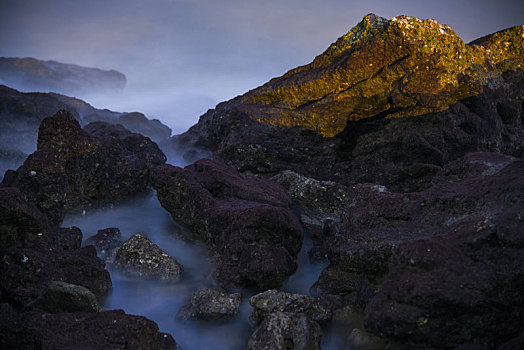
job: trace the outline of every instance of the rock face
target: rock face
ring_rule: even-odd
[[[25,91],[38,91],[49,92],[49,91],[73,95],[86,95],[90,93],[102,93],[119,92],[126,86],[126,78],[124,74],[114,70],[107,71],[96,68],[92,68],[84,67],[72,64],[67,64],[54,61],[43,61],[32,58],[16,58],[0,57],[0,84],[4,84]]]
[[[194,318],[204,320],[218,320],[233,318],[237,313],[242,300],[242,295],[239,293],[227,293],[207,288],[205,288],[192,295],[190,303],[186,305],[178,312],[177,317],[187,320]]]
[[[100,313],[82,313],[84,312],[50,314],[39,311],[33,311],[20,314],[4,312],[0,318],[0,346],[5,349],[32,349],[36,348],[57,349],[168,349],[172,350],[176,349],[176,344],[171,335],[159,332],[157,325],[144,317],[128,315],[119,309]]]
[[[225,284],[234,286],[253,285],[265,288],[280,286],[296,269],[296,258],[302,244],[303,234],[296,218],[289,208],[290,200],[285,191],[277,184],[271,181],[253,178],[241,175],[233,169],[214,161],[204,159],[182,169],[177,167],[166,165],[155,168],[153,178],[153,185],[156,190],[161,205],[170,212],[175,221],[187,227],[194,234],[193,238],[205,242],[208,248],[213,254],[217,263],[216,276],[217,280]]]
[[[169,281],[177,281],[182,273],[182,266],[174,259],[161,250],[157,245],[153,243],[143,234],[139,233],[134,235],[128,240],[118,249],[115,260],[115,264],[123,273],[134,276],[151,279],[159,279]]]
[[[38,299],[31,306],[53,313],[66,312],[97,312],[101,310],[95,295],[87,288],[77,285],[56,281],[51,281],[43,296]]]
[[[133,198],[146,192],[150,183],[150,168],[165,162],[165,156],[151,140],[138,134],[131,133],[121,126],[98,122],[89,125],[82,129],[71,113],[62,110],[53,116],[45,119],[40,126],[37,151],[30,155],[16,172],[7,172],[1,186],[16,187],[31,201],[54,222],[60,222],[66,212],[78,211],[110,204]]]
[[[524,184],[520,175],[524,169],[524,161],[503,155],[488,153],[474,153],[445,166],[434,179],[434,186],[418,193],[395,193],[382,186],[370,184],[353,185],[347,193],[351,201],[340,222],[326,226],[323,245],[315,249],[318,255],[327,255],[331,264],[323,272],[313,288],[317,293],[342,294],[353,294],[355,303],[366,307],[366,328],[393,340],[416,347],[452,348],[463,342],[474,342],[491,348],[516,335],[522,322],[524,300],[519,293],[524,283],[523,257],[522,212],[524,205]]]
[[[482,86],[489,77],[503,70],[514,69],[520,66],[524,57],[523,47],[523,26],[518,26],[479,40],[467,45],[456,35],[452,29],[433,20],[420,20],[414,17],[400,16],[389,20],[370,14],[316,58],[311,64],[299,67],[238,98],[234,103],[251,118],[274,125],[302,126],[315,130],[328,137],[336,135],[345,128],[347,122],[380,115],[390,118],[421,115],[447,108],[457,101],[480,93]]]

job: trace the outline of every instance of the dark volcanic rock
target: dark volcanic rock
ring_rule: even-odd
[[[82,129],[72,115],[66,111],[60,111],[54,116],[46,119],[41,123],[38,139],[38,150],[30,156],[15,173],[7,173],[2,183],[3,186],[16,187],[31,201],[54,222],[60,222],[65,213],[116,203],[143,194],[148,190],[150,178],[150,168],[163,163],[166,157],[150,139],[130,132],[120,126],[97,123],[93,123]]]
[[[182,273],[182,266],[173,258],[168,255],[155,244],[150,241],[144,234],[139,233],[132,236],[118,249],[115,260],[115,265],[124,273],[132,276],[136,276],[144,278],[157,279],[172,281],[177,281]]]
[[[107,262],[111,262],[115,259],[118,249],[123,243],[120,230],[117,228],[105,228],[107,229],[98,230],[96,235],[91,236],[85,241],[85,245],[93,245],[96,249],[99,256]]]
[[[315,249],[327,255],[331,264],[322,274],[314,287],[317,292],[343,294],[356,293],[356,302],[366,306],[366,328],[376,333],[413,347],[430,346],[437,348],[450,348],[466,342],[492,347],[516,336],[523,323],[524,300],[520,292],[524,284],[522,219],[524,206],[523,161],[498,154],[478,153],[469,155],[444,167],[435,178],[435,185],[421,192],[411,193],[394,193],[381,186],[369,184],[353,185],[348,193],[352,201],[340,222],[326,228],[323,246]]]
[[[55,281],[51,281],[48,286],[43,296],[36,300],[30,307],[38,308],[51,313],[66,312],[97,312],[101,310],[95,295],[91,291],[84,287],[68,283]]]
[[[13,307],[22,308],[43,295],[51,281],[61,281],[82,286],[90,290],[99,298],[105,295],[111,287],[111,281],[108,273],[105,269],[104,263],[97,257],[95,249],[91,246],[73,250],[62,250],[48,246],[46,250],[41,247],[23,248],[7,248],[0,251],[2,258],[0,265],[0,288],[2,292],[2,300],[8,301]]]
[[[33,349],[37,348],[50,349],[160,349],[176,349],[176,344],[171,335],[159,332],[157,325],[144,317],[128,315],[119,310],[96,313],[66,313],[50,314],[39,311],[26,312],[20,315],[11,315],[10,323],[0,323],[0,346],[5,349]]]
[[[177,317],[187,320],[193,318],[205,320],[215,320],[226,319],[234,317],[237,313],[242,300],[242,295],[239,293],[227,293],[207,288],[205,288],[192,295],[190,303],[186,305],[178,312]]]
[[[14,58],[0,57],[0,83],[19,89],[27,91],[42,91],[46,92],[51,91],[73,95],[95,93],[100,93],[117,92],[122,90],[126,83],[126,79],[125,75],[114,70],[107,71],[96,68],[92,68],[84,67],[72,64],[67,64],[54,61],[43,61],[32,58]]]
[[[275,182],[242,176],[232,168],[210,160],[201,160],[183,169],[168,165],[158,167],[154,169],[153,185],[157,192],[160,203],[170,212],[175,221],[189,228],[195,234],[194,238],[205,242],[217,261],[216,279],[226,285],[254,285],[264,288],[280,286],[296,269],[296,258],[302,244],[303,234],[296,218],[289,208],[290,199],[283,189]]]

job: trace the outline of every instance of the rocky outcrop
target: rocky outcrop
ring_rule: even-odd
[[[205,242],[217,262],[215,278],[223,284],[234,286],[253,285],[263,288],[277,287],[296,270],[296,259],[302,243],[303,234],[296,218],[289,208],[290,200],[286,192],[275,182],[243,176],[233,169],[217,162],[203,159],[183,169],[169,165],[160,166],[154,169],[153,184],[161,204],[171,214],[175,221],[187,227],[193,234],[193,238]]]
[[[190,303],[182,307],[182,309],[178,312],[177,317],[186,320],[193,319],[210,320],[222,320],[234,317],[237,313],[242,300],[242,295],[239,293],[228,293],[217,290],[206,288],[194,293],[191,298]]]
[[[90,124],[83,130],[70,112],[62,110],[42,122],[39,130],[37,151],[30,155],[16,172],[9,171],[3,179],[2,186],[9,187],[16,187],[31,201],[54,222],[59,223],[67,212],[81,211],[127,200],[145,193],[149,190],[151,168],[164,162],[166,157],[151,140],[141,135],[132,133],[121,126],[98,122]]]
[[[179,279],[183,268],[176,260],[168,255],[155,244],[149,240],[146,235],[139,233],[132,236],[118,249],[115,259],[115,266],[122,272],[128,275],[150,279],[157,279],[174,282]]]
[[[5,349],[32,349],[36,348],[55,349],[157,349],[176,350],[176,344],[171,335],[159,332],[157,325],[144,317],[128,315],[119,310],[91,313],[78,312],[74,313],[63,313],[51,314],[40,311],[25,312],[19,315],[7,308],[2,308],[0,320],[0,346]]]
[[[474,153],[445,166],[434,179],[434,185],[426,190],[412,193],[395,193],[382,186],[370,184],[361,184],[350,187],[348,194],[351,202],[339,223],[333,223],[326,226],[323,246],[315,248],[315,255],[327,255],[331,264],[322,273],[313,290],[318,293],[353,295],[352,303],[366,308],[366,328],[391,340],[417,347],[452,348],[463,342],[471,342],[492,348],[517,335],[523,321],[524,300],[517,291],[521,289],[524,282],[524,271],[520,262],[524,253],[522,242],[522,209],[524,205],[524,185],[520,175],[524,169],[524,161],[494,153]]]
[[[67,64],[54,61],[43,61],[32,58],[16,58],[0,57],[0,83],[7,85],[20,90],[27,91],[57,92],[72,95],[83,95],[116,92],[122,91],[126,84],[126,78],[124,74],[114,70],[103,70],[96,68],[90,68],[71,64]]]

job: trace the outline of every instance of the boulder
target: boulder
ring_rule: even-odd
[[[182,266],[173,258],[168,255],[152,242],[143,234],[139,233],[132,236],[118,249],[115,260],[115,265],[119,270],[128,275],[151,279],[159,279],[173,282],[178,280],[182,272]]]
[[[82,129],[71,113],[63,110],[53,116],[45,119],[40,126],[37,151],[30,155],[24,163],[15,173],[11,173],[3,179],[2,185],[17,188],[55,223],[59,223],[66,213],[85,210],[131,199],[148,191],[150,183],[150,168],[165,162],[165,156],[150,139],[130,132],[121,126],[102,123],[94,123]]]
[[[171,215],[175,221],[187,227],[193,233],[193,238],[204,242],[213,255],[217,265],[215,276],[218,281],[229,286],[238,286],[251,285],[263,288],[278,287],[296,270],[296,259],[302,243],[303,234],[297,219],[289,208],[290,200],[284,189],[274,182],[242,175],[233,169],[215,161],[203,159],[183,169],[169,165],[161,166],[154,169],[153,184],[161,204]]]
[[[35,348],[56,349],[163,349],[176,349],[176,344],[171,335],[159,332],[158,326],[152,321],[144,317],[128,315],[121,310],[117,310],[102,312],[83,312],[51,314],[36,310],[16,315],[11,314],[11,318],[9,323],[0,322],[0,347],[7,349],[31,349]]]
[[[322,332],[318,323],[312,320],[303,314],[295,314],[276,312],[267,316],[255,330],[247,345],[247,349],[252,350],[274,349],[317,350],[321,349],[320,343],[321,343]]]
[[[98,230],[96,234],[90,237],[85,241],[85,245],[92,245],[95,247],[100,258],[106,261],[106,263],[113,262],[116,257],[117,251],[121,247],[123,243],[120,230],[117,228],[105,228],[107,229]]]
[[[242,295],[239,293],[228,293],[217,290],[205,288],[192,295],[190,303],[182,307],[182,309],[178,312],[177,317],[186,320],[192,319],[194,318],[204,320],[219,320],[233,318],[237,313],[242,300]]]
[[[38,308],[51,313],[68,312],[97,312],[101,310],[95,295],[88,289],[82,286],[72,284],[58,281],[51,281],[48,286],[44,294],[31,305],[31,307]]]

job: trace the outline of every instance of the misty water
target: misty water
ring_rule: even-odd
[[[70,215],[64,219],[62,227],[77,226],[82,230],[85,240],[95,234],[98,230],[110,227],[119,227],[124,241],[137,232],[145,233],[156,244],[168,254],[176,259],[185,267],[180,280],[174,283],[159,282],[143,279],[126,277],[109,265],[108,269],[113,283],[112,291],[105,300],[104,309],[122,309],[129,314],[145,316],[158,324],[161,331],[170,333],[183,349],[244,349],[251,335],[253,328],[249,321],[249,316],[252,310],[248,300],[256,292],[251,290],[234,290],[242,292],[243,300],[237,316],[230,320],[218,322],[194,321],[185,321],[175,318],[178,311],[189,302],[192,293],[206,286],[212,286],[211,274],[213,266],[204,245],[189,241],[183,228],[175,223],[168,212],[162,208],[153,190],[149,195],[141,200],[101,210],[93,211],[86,214]],[[324,265],[310,264],[307,252],[312,246],[311,240],[306,236],[299,258],[299,268],[283,287],[283,291],[308,294],[310,286],[316,281]],[[323,349],[335,349],[336,340],[328,329],[323,340]]]

